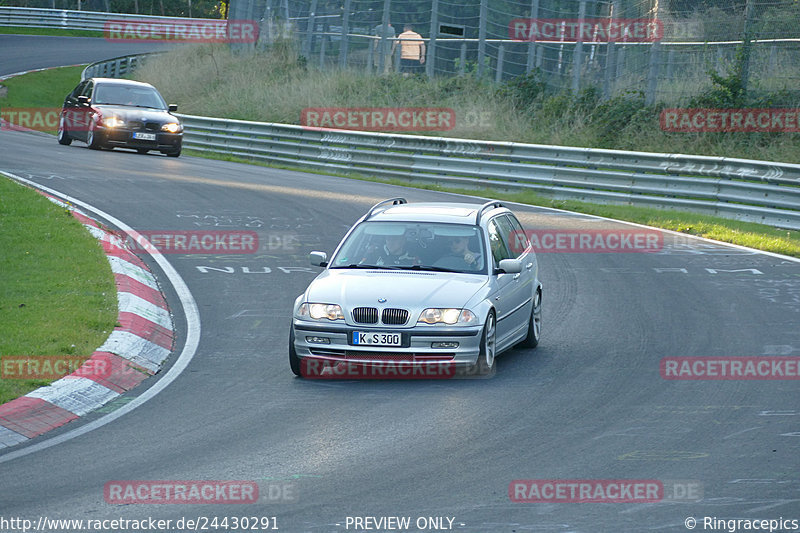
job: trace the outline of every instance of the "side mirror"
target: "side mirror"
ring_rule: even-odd
[[[500,261],[498,269],[495,271],[498,273],[516,274],[522,272],[522,262],[517,259],[505,259]]]
[[[169,104],[168,106],[168,110],[170,113],[175,112],[178,110],[178,105],[176,104]]]
[[[325,252],[313,251],[309,255],[310,264],[314,266],[325,267],[328,265],[327,260],[327,255]]]
[[[81,95],[77,98],[79,105],[86,106],[88,106],[90,102],[89,96]]]

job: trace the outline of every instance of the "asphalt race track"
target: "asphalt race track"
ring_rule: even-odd
[[[2,34],[2,28],[0,28],[0,76],[39,68],[88,63],[129,54],[143,53],[168,49],[172,45],[156,42],[137,42],[133,43],[119,42],[109,42],[102,38]]]
[[[318,271],[306,260],[309,250],[332,251],[350,225],[371,205],[388,197],[405,196],[410,201],[454,200],[454,195],[332,177],[188,157],[143,156],[129,151],[90,151],[81,142],[65,148],[46,135],[0,131],[0,169],[82,200],[138,230],[256,230],[261,247],[255,255],[165,255],[189,287],[198,307],[202,329],[198,349],[181,375],[149,401],[97,429],[28,454],[26,449],[70,433],[145,393],[163,377],[164,371],[107,408],[0,454],[0,516],[4,518],[147,519],[274,517],[281,532],[361,531],[347,517],[411,517],[411,531],[433,531],[432,522],[417,528],[419,517],[445,517],[440,528],[471,532],[688,532],[684,520],[710,518],[725,519],[800,519],[800,388],[797,380],[664,380],[658,371],[661,358],[680,356],[800,356],[800,263],[764,254],[666,235],[661,253],[540,253],[544,290],[543,341],[535,351],[513,350],[499,359],[497,374],[492,379],[433,381],[329,381],[296,379],[287,365],[287,339],[292,303]],[[509,484],[515,480],[655,480],[702,495],[691,499],[682,493],[656,503],[516,503],[509,499]],[[103,500],[106,483],[127,480],[253,480],[262,488],[259,502],[247,505],[113,505]],[[618,229],[630,226],[532,207],[512,206],[526,228]],[[178,340],[172,363],[186,338],[186,318],[173,289],[164,282],[164,290],[175,317]],[[271,499],[268,488],[288,484],[296,491],[290,502]]]

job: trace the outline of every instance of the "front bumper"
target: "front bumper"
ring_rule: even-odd
[[[123,128],[107,128],[99,127],[96,132],[100,137],[103,144],[112,147],[120,147],[138,149],[157,150],[167,152],[173,152],[181,149],[183,133],[176,133],[145,131],[140,132]],[[133,137],[134,133],[155,133],[155,140],[140,140]]]
[[[293,322],[295,351],[300,359],[331,363],[344,363],[407,366],[437,366],[448,365],[457,368],[468,368],[476,363],[480,352],[482,325],[470,326],[416,326],[411,328],[354,326],[343,324],[328,324],[301,320],[294,318]],[[402,337],[402,347],[388,347],[364,345],[360,346],[352,344],[353,332],[380,332],[399,333]],[[457,343],[457,347],[433,348],[434,343]],[[319,341],[327,338],[328,344]]]

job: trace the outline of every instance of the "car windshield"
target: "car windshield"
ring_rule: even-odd
[[[331,267],[336,269],[351,268],[373,268],[440,271],[449,272],[480,273],[486,272],[486,263],[484,243],[480,227],[471,225],[440,223],[402,222],[386,222],[368,221],[360,224],[349,236],[330,263]]]
[[[167,109],[166,104],[158,92],[152,87],[131,85],[111,84],[101,84],[96,87],[94,97],[94,104],[118,105],[162,109]]]

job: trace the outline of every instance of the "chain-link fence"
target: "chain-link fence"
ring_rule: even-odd
[[[577,92],[592,85],[606,98],[633,90],[644,92],[647,101],[681,102],[710,86],[709,70],[725,76],[738,63],[749,87],[778,91],[796,88],[800,79],[800,3],[796,0],[342,0],[232,0],[230,18],[261,20],[261,47],[278,38],[293,38],[308,64],[324,69],[348,67],[379,73],[404,69],[402,38],[408,24],[424,44],[424,60],[408,69],[432,76],[477,75],[499,82],[537,71],[550,89]]]

